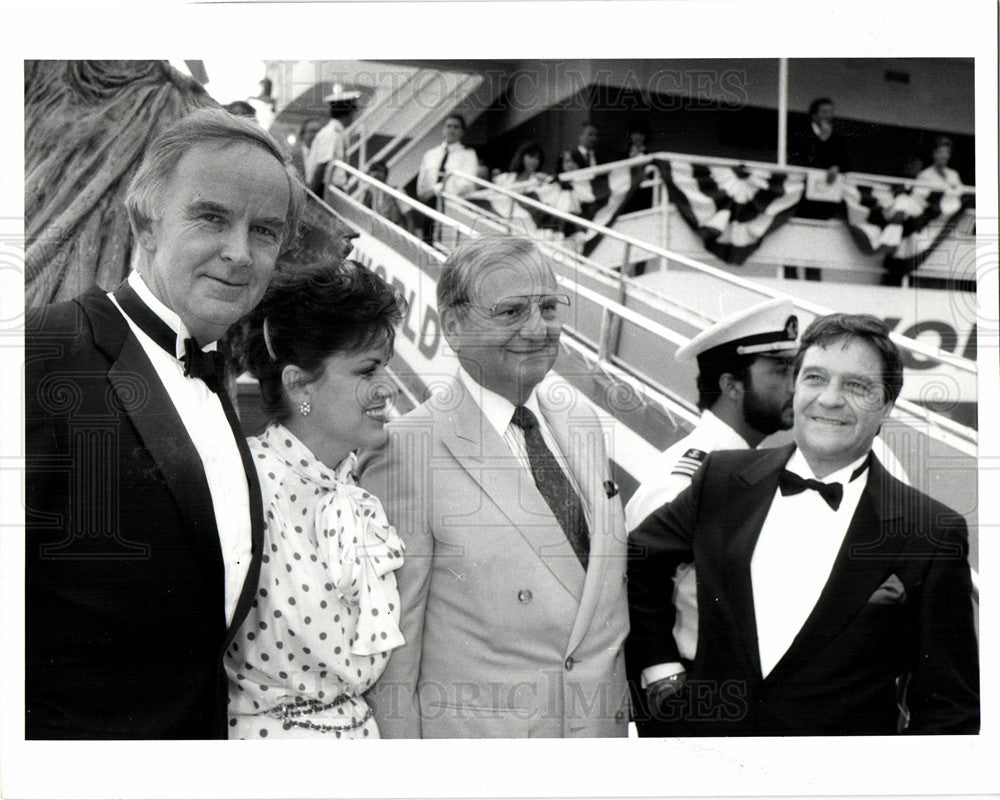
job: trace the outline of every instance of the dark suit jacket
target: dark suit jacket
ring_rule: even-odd
[[[199,456],[143,349],[104,292],[95,288],[76,300],[29,312],[25,337],[26,481],[26,736],[30,738],[225,738],[227,688],[222,653],[247,612],[256,588],[261,550],[256,524],[252,562],[232,625],[227,632],[224,609],[224,567],[210,494]]]
[[[823,735],[896,733],[903,688],[912,733],[976,733],[979,727],[978,662],[965,522],[959,514],[891,477],[873,456],[867,485],[821,597],[784,656],[766,677],[761,677],[750,573],[751,556],[777,486],[779,473],[791,454],[792,446],[772,450],[722,451],[710,455],[688,489],[649,517],[632,535],[629,569],[631,633],[626,652],[633,671],[680,659],[671,634],[674,618],[670,589],[676,563],[695,562],[698,576],[699,638],[696,657],[688,673],[688,689],[665,716],[679,723],[671,731],[683,735]]]
[[[788,164],[824,169],[837,166],[841,172],[847,172],[852,168],[843,136],[835,130],[826,141],[821,140],[812,129],[810,121],[806,121],[804,124],[792,130],[788,158]]]
[[[574,146],[564,151],[564,157],[568,156],[576,166],[577,168],[582,169],[592,166],[580,151],[578,146]],[[562,161],[561,159],[557,172],[562,172]],[[596,161],[596,151],[595,153],[595,163],[600,163]]]

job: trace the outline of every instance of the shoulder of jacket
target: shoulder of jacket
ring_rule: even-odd
[[[694,447],[688,447],[684,451],[676,461],[670,474],[677,476],[692,477],[702,465],[708,456],[708,452]]]

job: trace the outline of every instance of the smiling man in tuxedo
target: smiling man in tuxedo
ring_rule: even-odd
[[[679,723],[681,735],[823,735],[911,733],[977,733],[979,726],[979,674],[965,521],[959,514],[890,476],[870,450],[902,387],[902,360],[883,323],[871,316],[835,314],[817,319],[803,335],[795,366],[794,445],[762,451],[719,451],[708,456],[688,489],[650,516],[632,533],[629,569],[631,632],[627,650],[634,670],[641,670],[649,704],[662,719]],[[656,668],[678,660],[669,583],[677,564],[692,562],[698,571],[698,650],[689,670],[662,676]]]
[[[225,385],[218,339],[258,302],[271,277],[283,242],[296,227],[300,183],[278,145],[255,124],[212,109],[193,113],[162,133],[150,146],[127,192],[126,203],[137,245],[132,274],[110,294],[96,287],[72,301],[29,311],[26,327],[26,737],[56,739],[226,738],[226,688],[221,655],[249,609],[256,587],[261,555],[262,513],[256,474]]]

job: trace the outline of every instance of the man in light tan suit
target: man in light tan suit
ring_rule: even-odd
[[[372,696],[382,737],[430,738],[626,736],[628,711],[622,644],[629,628],[624,575],[626,537],[622,507],[611,479],[601,426],[592,408],[565,383],[545,379],[557,357],[561,325],[569,310],[569,298],[560,293],[551,268],[532,241],[510,237],[480,237],[460,246],[445,263],[437,290],[442,329],[461,367],[430,400],[391,425],[388,447],[367,460],[360,483],[379,497],[406,544],[405,563],[398,573],[406,645],[395,651]]]

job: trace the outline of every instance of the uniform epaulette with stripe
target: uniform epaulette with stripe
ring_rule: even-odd
[[[708,453],[699,449],[691,448],[686,451],[677,462],[672,470],[671,475],[676,475],[692,477],[707,457]]]

